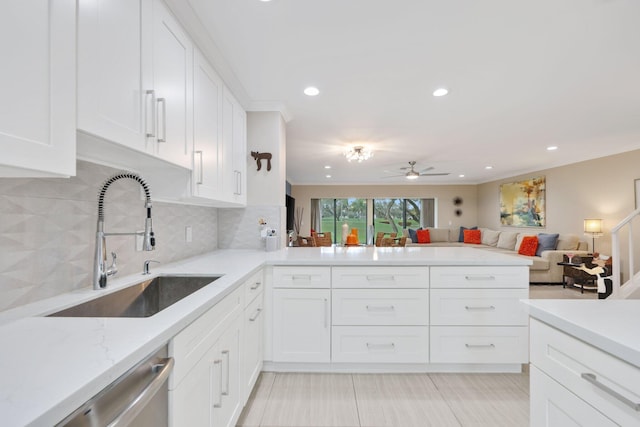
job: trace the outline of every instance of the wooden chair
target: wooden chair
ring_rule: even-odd
[[[376,246],[385,247],[397,246],[396,239],[397,233],[390,233],[388,238],[387,236],[386,238],[386,233],[382,232],[378,232],[376,236]],[[405,237],[405,241],[406,243],[406,239]]]
[[[315,246],[320,247],[329,247],[333,244],[331,232],[317,233],[313,232],[315,233],[312,233],[312,238],[314,239],[315,245]]]

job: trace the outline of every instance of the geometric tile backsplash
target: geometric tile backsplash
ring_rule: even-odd
[[[73,290],[91,286],[97,214],[98,193],[105,180],[119,170],[78,160],[76,177],[67,178],[0,178],[0,311]],[[116,252],[120,276],[142,271],[143,260],[154,259],[164,263],[179,260],[218,248],[218,209],[209,207],[153,202],[153,187],[151,190],[153,226],[156,238],[156,250],[152,252],[136,252],[134,236],[107,236],[107,252]],[[104,211],[106,232],[129,232],[143,229],[146,214],[140,184],[128,178],[113,182],[106,194]],[[192,243],[186,243],[185,226],[192,226]]]

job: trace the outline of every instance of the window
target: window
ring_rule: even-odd
[[[331,232],[335,243],[342,241],[342,224],[348,224],[349,234],[353,228],[358,230],[359,243],[366,243],[367,207],[367,199],[353,198],[346,198],[344,199],[320,199],[319,207],[320,213],[320,218],[315,220],[317,226],[319,223],[321,232]]]
[[[400,236],[404,228],[434,227],[435,223],[435,199],[413,199],[389,198],[387,199],[375,199],[373,202],[374,210],[374,224],[375,232],[396,233]]]

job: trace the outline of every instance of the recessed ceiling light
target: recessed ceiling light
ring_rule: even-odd
[[[320,92],[318,88],[311,86],[304,89],[304,94],[308,96],[317,96]]]
[[[549,151],[553,151],[558,149],[558,147],[556,146],[548,146],[546,149]]]
[[[330,178],[333,176],[330,175],[326,175],[326,178]]]
[[[486,170],[490,170],[494,168],[491,166],[486,166],[485,168]]]
[[[324,166],[325,169],[329,169],[333,168],[329,165]]]
[[[463,178],[466,176],[464,174],[460,174],[459,177],[459,178]]]
[[[448,94],[448,89],[444,88],[438,88],[433,92],[433,96],[438,97],[444,96]]]

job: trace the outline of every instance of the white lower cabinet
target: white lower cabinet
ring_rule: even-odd
[[[243,398],[245,402],[248,398],[255,384],[262,369],[264,357],[264,301],[262,289],[262,272],[261,272],[245,283],[245,296],[249,301],[244,311],[243,322],[244,320],[244,341],[242,366]]]
[[[277,362],[330,362],[330,348],[331,326],[330,311],[331,291],[327,289],[287,289],[273,289],[273,359]]]
[[[531,383],[530,387],[531,405],[531,425],[535,427],[540,426],[561,427],[574,425],[587,426],[605,426],[609,425],[636,426],[640,425],[640,369],[570,335],[535,319],[531,319]]]
[[[431,326],[430,331],[430,359],[432,363],[507,364],[516,364],[525,363],[528,359],[528,327],[493,327],[471,326],[460,327],[452,326]]]
[[[429,338],[429,330],[427,326],[334,326],[332,330],[332,362],[378,363],[424,363],[428,360]]]

